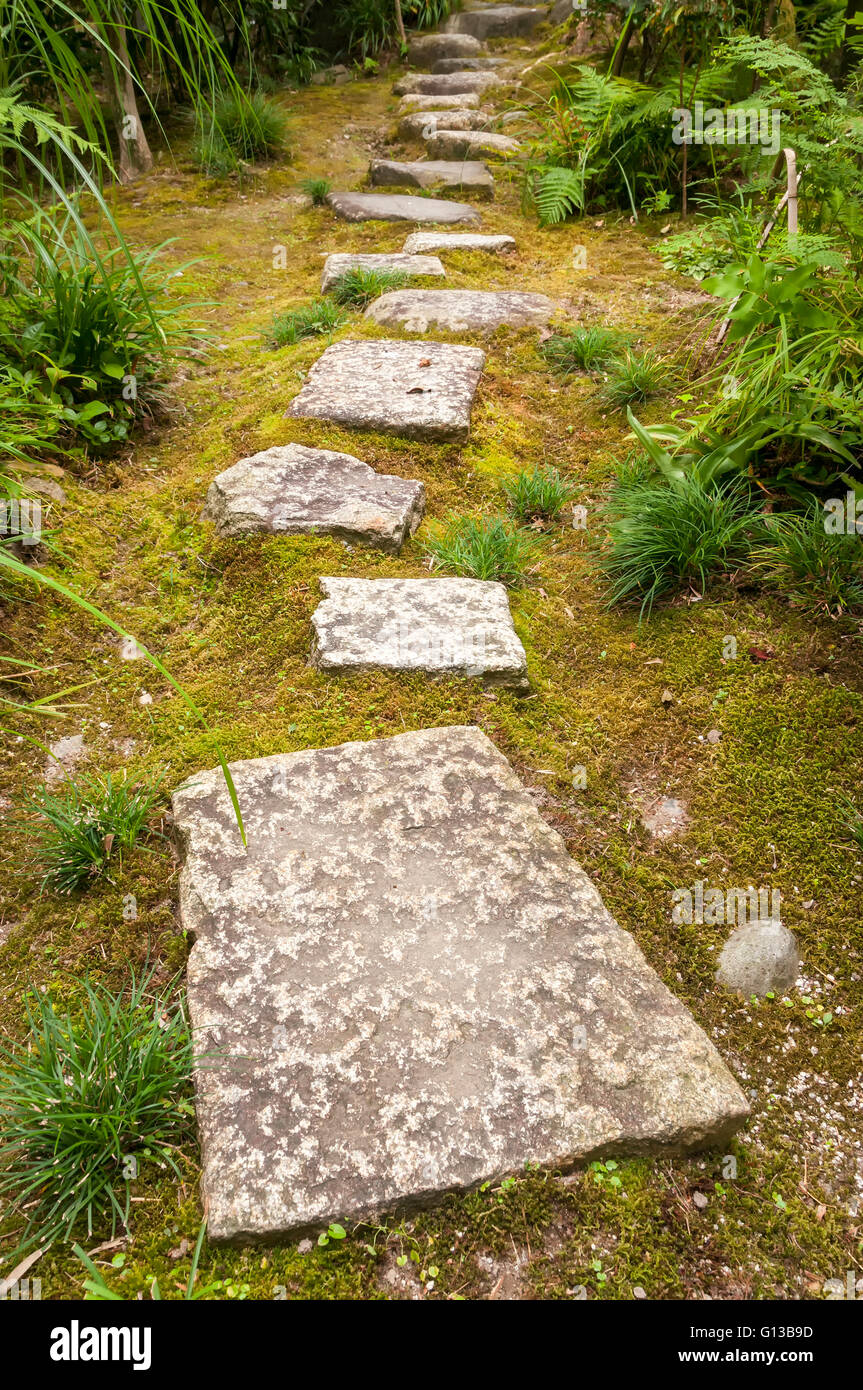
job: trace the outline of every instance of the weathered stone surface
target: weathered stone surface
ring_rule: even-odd
[[[449,18],[443,28],[446,33],[471,35],[481,40],[497,37],[522,36],[531,34],[540,22],[546,18],[547,12],[546,8],[535,8],[524,6],[484,6],[480,9],[463,11]]]
[[[232,536],[255,532],[283,534],[333,535],[348,541],[396,552],[420,523],[424,507],[423,483],[378,473],[352,455],[290,444],[271,448],[245,459],[217,476],[209,489],[204,515],[215,523],[220,535]]]
[[[462,345],[417,341],[366,340],[341,342],[331,345],[311,368],[302,389],[289,408],[288,417],[326,419],[352,428],[397,434],[408,438],[464,441],[468,437],[471,408],[486,356],[480,349]]]
[[[405,140],[421,140],[429,138],[439,128],[453,130],[483,130],[489,128],[490,118],[480,111],[462,110],[464,111],[426,112],[413,112],[401,117],[398,127],[399,136]]]
[[[747,1114],[746,1100],[711,1043],[603,907],[595,887],[540,816],[505,758],[478,728],[454,727],[234,763],[231,769],[244,815],[249,847],[242,846],[220,769],[200,773],[173,797],[174,818],[185,848],[180,894],[182,924],[194,941],[188,968],[188,998],[199,1057],[196,1084],[209,1238],[220,1243],[274,1240],[432,1202],[439,1195],[522,1171],[528,1161],[566,1170],[580,1159],[609,1154],[667,1154],[725,1142]]]
[[[324,670],[355,671],[375,669],[410,670],[479,676],[488,684],[528,690],[525,653],[513,626],[506,589],[499,583],[462,578],[379,579],[323,578],[319,580],[325,599],[311,616],[316,635],[314,661]]]
[[[375,160],[370,167],[370,180],[373,185],[388,186],[407,186],[425,188],[440,187],[461,189],[467,192],[489,195],[493,193],[494,183],[492,175],[482,162],[468,160],[446,161],[433,160],[410,162]]]
[[[452,58],[444,58],[431,65],[431,71],[434,75],[445,74],[461,71],[475,71],[492,70],[506,65],[506,59],[494,57],[475,57],[466,59]]]
[[[482,45],[478,39],[468,34],[433,33],[432,34],[412,36],[408,42],[408,60],[414,67],[430,67],[438,61],[444,59],[454,61],[471,58],[482,52]]]
[[[480,221],[480,217],[476,210],[468,205],[459,202],[401,194],[378,194],[345,192],[328,194],[327,200],[337,215],[350,222],[373,221],[410,221],[420,223],[449,224]]]
[[[536,293],[459,290],[405,290],[389,291],[369,305],[364,315],[381,324],[401,324],[409,332],[426,332],[431,327],[453,331],[489,330],[505,324],[514,327],[547,324],[557,307],[552,299]]]
[[[394,271],[416,277],[442,277],[446,275],[443,265],[437,257],[429,255],[414,255],[402,253],[334,253],[327,256],[322,274],[321,291],[326,294],[349,270],[361,267],[383,271]]]
[[[426,146],[430,157],[443,159],[503,157],[517,153],[523,148],[519,141],[510,136],[488,131],[454,130],[437,125],[434,134],[427,139]]]
[[[514,251],[516,247],[515,239],[508,235],[492,235],[457,233],[453,234],[433,233],[412,233],[405,241],[403,251],[410,254],[424,253],[433,251],[460,250],[473,250],[494,253]]]
[[[448,95],[424,95],[420,93],[412,94],[404,97],[399,104],[399,112],[433,111],[475,109],[480,107],[480,94],[473,92],[467,92]]]
[[[793,987],[798,976],[800,963],[796,937],[778,921],[749,921],[734,930],[723,947],[716,976],[718,983],[746,997],[753,995],[762,997],[769,992],[785,993]]]
[[[393,91],[397,95],[449,95],[469,93],[480,94],[500,84],[500,78],[493,73],[468,71],[440,75],[426,74],[408,74],[394,85]]]

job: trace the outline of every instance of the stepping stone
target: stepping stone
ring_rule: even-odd
[[[494,57],[476,57],[467,59],[451,58],[446,58],[439,60],[431,65],[431,72],[435,75],[463,71],[473,71],[492,70],[506,65],[506,59]]]
[[[474,57],[482,52],[482,45],[478,39],[468,34],[436,33],[411,37],[408,42],[408,60],[414,67],[430,67],[439,60],[444,59],[457,62]]]
[[[220,536],[235,536],[250,533],[332,535],[345,540],[396,552],[419,525],[424,508],[423,483],[376,473],[370,466],[350,455],[291,444],[272,448],[242,460],[216,477],[209,490],[203,515],[215,523]]]
[[[481,676],[486,684],[528,691],[525,651],[513,628],[507,592],[503,584],[464,578],[381,579],[323,578],[319,580],[325,599],[311,616],[316,635],[313,662],[323,670],[344,672],[382,669]]]
[[[337,215],[348,222],[381,221],[409,221],[419,223],[449,224],[480,221],[479,213],[468,205],[453,201],[401,194],[379,194],[345,192],[327,194],[327,201]]]
[[[493,87],[501,85],[501,79],[492,73],[467,71],[440,75],[424,74],[409,74],[395,84],[393,90],[396,95],[450,95],[470,93],[480,94]]]
[[[310,369],[303,388],[287,410],[288,417],[322,419],[356,429],[377,431],[415,439],[464,442],[469,434],[471,407],[486,358],[479,348],[453,344],[368,339],[361,341],[344,341],[331,345]]]
[[[516,247],[516,241],[512,236],[504,235],[422,233],[412,233],[404,242],[403,253],[412,254],[451,250],[473,250],[494,253],[514,251]]]
[[[523,1172],[527,1162],[565,1171],[581,1160],[632,1154],[668,1155],[724,1145],[749,1114],[746,1099],[715,1048],[605,909],[595,887],[541,816],[505,758],[476,727],[448,727],[232,763],[248,839],[242,846],[221,769],[202,772],[173,795],[173,815],[185,848],[180,897],[181,924],[194,942],[188,966],[188,999],[199,1058],[196,1088],[209,1240],[219,1243],[278,1242],[429,1205],[440,1197]]]
[[[401,117],[398,127],[399,136],[403,139],[410,140],[426,139],[435,132],[438,126],[451,130],[486,130],[490,123],[490,118],[480,111],[463,111],[429,112],[413,112]]]
[[[502,157],[518,153],[522,148],[521,143],[513,137],[487,131],[455,130],[437,127],[433,135],[427,139],[426,147],[431,157],[444,159]]]
[[[404,96],[399,105],[399,112],[431,111],[477,109],[480,105],[480,94],[469,92],[446,95],[424,95],[420,93]]]
[[[481,40],[492,38],[530,35],[547,16],[547,9],[522,6],[492,6],[484,5],[481,9],[464,11],[449,18],[443,28],[446,33],[471,35]]]
[[[439,187],[461,189],[468,193],[493,194],[494,180],[486,165],[477,161],[434,161],[402,162],[383,160],[376,160],[370,165],[370,180],[373,185],[394,186],[407,186],[425,188]]]
[[[322,273],[321,292],[326,294],[350,270],[361,267],[374,270],[399,272],[414,277],[445,277],[444,267],[437,257],[429,255],[415,255],[403,253],[334,253],[327,256]]]
[[[388,291],[368,306],[364,316],[384,325],[400,324],[409,332],[426,332],[431,327],[452,331],[488,330],[504,325],[515,327],[546,325],[558,309],[554,301],[541,294],[512,291],[508,292],[459,290],[405,290]]]

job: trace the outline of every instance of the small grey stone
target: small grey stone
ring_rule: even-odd
[[[489,131],[456,130],[441,128],[439,124],[425,143],[430,157],[443,159],[503,157],[519,152],[522,147],[520,142],[512,137]]]
[[[478,39],[468,34],[436,33],[432,34],[412,36],[408,42],[408,61],[415,67],[430,67],[440,60],[456,61],[474,57],[482,51],[482,45]]]
[[[334,253],[327,256],[322,273],[321,292],[326,294],[348,271],[359,267],[384,271],[395,271],[415,277],[445,277],[444,267],[437,257],[428,255],[415,255],[403,253]]]
[[[800,963],[797,943],[793,933],[779,922],[756,921],[737,926],[724,945],[716,974],[717,983],[746,997],[753,995],[761,997],[770,992],[783,993],[792,988],[798,976]]]
[[[337,215],[350,222],[359,222],[376,220],[447,224],[479,221],[480,217],[475,209],[459,202],[401,194],[376,194],[352,192],[329,193],[326,199]]]
[[[372,339],[359,341],[344,341],[331,345],[311,368],[301,391],[286,412],[290,417],[324,419],[353,428],[390,433],[409,438],[462,441],[468,438],[471,408],[486,356],[478,347],[422,341]]]
[[[480,96],[476,93],[464,93],[433,95],[415,93],[404,96],[399,105],[399,113],[409,112],[477,109],[480,105]]]
[[[370,466],[350,455],[291,444],[275,447],[242,460],[216,477],[209,490],[204,515],[215,523],[220,535],[233,536],[255,532],[291,535],[299,534],[332,535],[348,541],[396,552],[420,523],[424,507],[424,484],[375,472]]]
[[[495,73],[467,71],[436,75],[430,74],[409,74],[394,85],[394,94],[402,96],[408,95],[449,96],[470,93],[480,94],[500,85],[500,79]]]
[[[504,325],[516,327],[547,324],[557,309],[554,301],[543,295],[518,291],[420,290],[405,289],[387,292],[368,306],[364,316],[382,324],[401,324],[409,332],[425,332],[432,327],[453,331],[488,330]]]
[[[541,817],[504,756],[478,728],[448,727],[231,764],[249,844],[242,844],[221,769],[198,773],[173,798],[174,819],[186,855],[180,883],[180,919],[193,944],[188,967],[188,998],[198,1055],[209,1053],[195,1078],[209,1236],[216,1243],[311,1237],[333,1220],[344,1224],[429,1204],[445,1193],[469,1190],[535,1163],[565,1171],[581,1159],[613,1154],[668,1154],[724,1144],[748,1113],[747,1102],[710,1041],[647,964],[635,941],[612,920],[592,883]],[[586,1021],[588,1046],[573,1053],[572,1031]]]
[[[697,1209],[704,1210],[708,1207],[709,1201],[708,1197],[699,1191],[694,1191],[692,1200]]]
[[[66,780],[66,775],[81,761],[87,757],[88,751],[81,733],[62,737],[49,745],[50,759],[46,765],[45,780],[47,785],[54,786]]]
[[[633,1298],[641,1300],[646,1299],[647,1295],[643,1287],[639,1285],[633,1287]],[[569,4],[572,0],[565,0]]]
[[[444,27],[445,33],[468,34],[482,40],[492,38],[530,35],[547,14],[547,9],[524,6],[495,6],[483,5],[480,9],[463,11],[449,18]]]
[[[407,186],[425,188],[439,187],[459,189],[469,193],[493,194],[494,178],[482,162],[463,160],[450,162],[429,160],[412,162],[377,160],[370,165],[370,180],[373,185],[388,186]]]
[[[316,635],[314,661],[324,670],[354,671],[375,669],[410,670],[480,676],[486,683],[528,690],[525,651],[514,630],[506,588],[499,583],[463,578],[380,579],[376,580],[322,577],[319,582],[325,599],[311,616]]]
[[[446,234],[442,233],[420,233],[411,234],[405,241],[403,251],[412,254],[435,251],[460,250],[471,250],[492,253],[508,252],[516,249],[515,239],[508,235],[490,235],[467,233]]]
[[[717,744],[721,741],[722,734],[719,729],[711,729],[706,736],[707,741],[712,744]]]
[[[313,1243],[310,1239],[306,1238],[298,1242],[297,1249],[298,1253],[303,1254],[309,1254],[314,1248]]]
[[[489,124],[489,119],[483,112],[476,110],[456,110],[441,112],[413,112],[401,117],[398,128],[399,136],[404,140],[414,140],[418,141],[427,139],[438,127],[456,130],[485,130]]]

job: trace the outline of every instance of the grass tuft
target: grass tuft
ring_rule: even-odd
[[[305,338],[330,333],[342,326],[347,320],[346,316],[331,299],[319,299],[299,308],[276,315],[265,335],[268,345],[275,349],[294,344]]]
[[[355,308],[363,308],[384,293],[403,287],[411,277],[402,271],[378,269],[373,267],[357,266],[348,270],[336,283],[330,292],[338,304]]]
[[[30,813],[25,824],[36,840],[36,854],[44,870],[42,887],[63,894],[70,894],[98,878],[107,876],[109,863],[133,847],[145,826],[160,790],[157,785],[114,783],[109,775],[103,780],[95,778],[71,782],[65,790],[53,794],[44,784],[28,802]]]
[[[555,334],[542,345],[540,350],[543,356],[553,369],[565,375],[580,371],[592,371],[604,369],[620,349],[621,335],[613,330],[596,326],[592,327],[577,327],[566,333]]]
[[[759,548],[754,561],[754,569],[771,585],[810,608],[835,615],[863,608],[863,542],[858,535],[828,534],[824,528],[824,513],[818,508],[803,514],[775,514],[766,519],[769,540]]]
[[[640,354],[628,350],[624,355],[613,359],[610,364],[608,377],[601,387],[600,395],[603,403],[614,409],[620,409],[637,402],[642,403],[667,389],[670,381],[670,373],[667,363],[650,350]]]
[[[573,488],[557,469],[549,465],[538,465],[530,469],[521,470],[513,479],[502,482],[502,487],[512,511],[521,522],[554,521],[573,495]]]
[[[437,566],[457,574],[484,580],[498,581],[511,588],[525,584],[528,569],[537,558],[538,548],[535,536],[502,518],[483,518],[451,517],[442,532],[428,540],[426,550]]]
[[[302,181],[301,186],[302,191],[310,197],[314,206],[324,205],[332,187],[331,181],[323,177],[311,177]]]

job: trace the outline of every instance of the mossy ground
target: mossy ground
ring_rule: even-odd
[[[283,415],[324,340],[269,352],[258,337],[274,313],[315,297],[326,251],[399,249],[409,227],[344,224],[299,197],[300,179],[316,173],[355,188],[393,123],[392,76],[292,95],[292,159],[232,186],[169,167],[117,198],[120,220],[133,245],[175,239],[165,258],[186,268],[171,293],[210,304],[197,312],[213,337],[208,354],[180,364],[171,391],[181,414],[84,478],[68,477],[54,572],[136,633],[188,689],[208,720],[203,731],[168,685],[141,662],[121,662],[115,640],[64,600],[20,586],[3,597],[4,649],[58,664],[53,682],[97,681],[48,736],[83,731],[92,768],[163,775],[166,789],[215,760],[216,742],[234,759],[462,722],[479,724],[507,755],[656,970],[705,1028],[752,1097],[753,1118],[727,1152],[687,1160],[633,1160],[558,1177],[540,1172],[306,1253],[290,1248],[203,1252],[199,1280],[214,1298],[539,1297],[649,1297],[821,1297],[824,1280],[861,1272],[861,1237],[852,1197],[861,1172],[859,1067],[861,1030],[860,856],[843,829],[839,797],[856,794],[863,772],[860,633],[855,625],[814,621],[781,600],[733,587],[660,611],[641,626],[635,613],[608,610],[588,562],[614,460],[627,452],[623,417],[602,411],[589,378],[558,379],[545,368],[536,331],[492,336],[469,443],[462,449],[365,436]],[[515,624],[527,650],[534,693],[525,700],[468,681],[382,675],[335,680],[307,664],[319,574],[418,575],[425,571],[423,535],[449,512],[502,512],[501,477],[546,459],[575,481],[589,517],[587,534],[562,524],[549,532],[530,586],[512,595]],[[0,1016],[10,1035],[21,1033],[23,991],[30,982],[73,1004],[84,973],[121,988],[129,969],[155,962],[160,981],[180,972],[188,950],[177,919],[177,868],[165,841],[137,849],[113,882],[69,901],[42,894],[23,838],[12,832],[2,846],[4,947],[0,948]],[[668,353],[692,337],[699,295],[663,270],[651,247],[658,230],[615,215],[542,231],[520,211],[518,185],[499,174],[495,202],[483,207],[483,230],[515,232],[519,251],[507,259],[447,256],[448,286],[538,290],[572,303],[582,321],[616,325]],[[427,523],[398,558],[305,539],[218,540],[199,514],[210,479],[241,456],[290,440],[354,452],[378,469],[424,480],[428,495]],[[783,919],[798,935],[811,994],[753,1004],[731,999],[712,984],[723,928],[671,925],[671,890],[702,878],[715,885],[769,884],[783,893]],[[112,1285],[131,1298],[158,1279],[163,1297],[181,1296],[200,1219],[195,1153],[187,1153],[184,1183],[143,1170],[128,1242],[98,1256]],[[45,772],[39,751],[8,734],[0,784],[6,809]],[[682,798],[692,819],[682,839],[654,841],[640,824],[639,805],[662,793]],[[84,1272],[65,1246],[38,1261],[44,1298],[79,1295]],[[355,314],[337,337],[387,335]],[[667,396],[648,406],[645,419],[665,417],[677,403]],[[575,245],[587,247],[587,270],[572,268]],[[44,725],[19,720],[20,733],[45,737]],[[726,636],[737,638],[737,659],[722,659]],[[135,921],[122,913],[127,893],[138,900]],[[100,1229],[82,1241],[90,1249],[110,1234]]]

